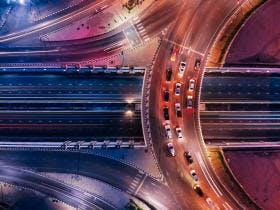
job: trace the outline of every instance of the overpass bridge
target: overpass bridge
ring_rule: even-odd
[[[206,145],[210,148],[262,148],[279,148],[280,126],[280,68],[266,68],[259,67],[255,68],[249,67],[223,67],[219,68],[206,68],[202,85],[200,105],[199,107],[200,117],[200,121],[202,132]]]
[[[141,67],[103,67],[72,65],[55,65],[51,66],[0,66],[0,148],[41,148],[76,149],[102,147],[144,147],[146,143],[143,136],[141,120],[141,105],[143,76],[145,72],[145,68]]]

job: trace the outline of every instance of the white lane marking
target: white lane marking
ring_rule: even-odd
[[[226,210],[233,210],[233,208],[226,202],[222,205],[224,206]]]
[[[133,187],[129,186],[134,189],[135,189],[135,186],[136,187],[138,183],[134,183],[132,182],[131,184]]]
[[[136,25],[139,31],[140,30],[144,28],[142,24],[143,23],[140,23],[136,24]]]
[[[140,179],[141,178],[136,177],[133,179],[136,180],[138,183]]]
[[[146,173],[145,175],[138,187],[135,192],[134,195],[136,195],[142,186],[147,177]]]
[[[192,49],[191,47],[187,47],[181,44],[179,44],[171,40],[167,39],[162,39],[173,44],[182,48],[186,50],[188,50],[188,52],[192,52],[198,54],[202,56],[206,55],[205,54],[196,50]]]
[[[146,33],[146,30],[144,28],[141,30],[139,30],[139,33],[142,35]]]

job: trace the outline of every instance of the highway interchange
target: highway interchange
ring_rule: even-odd
[[[93,74],[96,70],[93,65],[86,67],[75,64],[69,69],[62,63],[58,69],[41,67],[35,74],[21,63],[59,62],[74,62],[97,59],[119,54],[143,44],[153,37],[161,37],[161,44],[152,67],[145,71],[152,71],[149,95],[149,120],[152,142],[146,149],[154,152],[165,178],[157,180],[145,172],[111,159],[77,152],[53,151],[1,151],[0,158],[3,168],[0,173],[3,180],[30,187],[46,193],[82,209],[116,209],[112,205],[99,198],[84,193],[80,190],[24,170],[14,169],[19,167],[32,169],[41,172],[46,171],[77,174],[100,180],[140,199],[149,206],[156,209],[258,209],[255,204],[249,204],[235,196],[240,192],[232,192],[228,183],[221,182],[208,159],[207,146],[212,143],[223,144],[228,140],[233,143],[248,142],[276,141],[279,135],[278,92],[279,77],[271,76],[263,76],[258,73],[242,75],[204,73],[204,68],[207,64],[207,57],[218,33],[232,14],[249,1],[225,0],[177,1],[170,0],[153,2],[149,8],[117,28],[100,36],[79,40],[52,42],[40,40],[40,36],[56,30],[95,11],[97,13],[113,5],[115,1],[86,1],[75,10],[71,9],[37,22],[33,25],[27,25],[26,29],[0,35],[1,50],[0,55],[1,66],[0,71],[0,137],[2,142],[48,142],[111,141],[140,142],[141,146],[147,146],[145,139],[145,122],[141,117],[141,100],[144,94],[142,85],[148,78],[142,75],[130,75],[104,74],[108,66],[104,65],[102,74]],[[172,143],[177,155],[171,158],[166,143]],[[183,154],[190,151],[194,162],[190,165]],[[166,138],[165,125],[170,125],[172,138]],[[186,68],[181,74],[177,73],[181,62],[186,62]],[[180,104],[183,116],[176,116],[176,104]],[[175,128],[181,128],[183,139],[178,140]],[[173,69],[170,81],[166,79],[167,69]],[[175,94],[176,83],[181,83],[180,94]],[[164,119],[163,112],[164,107],[168,108],[168,119]],[[169,91],[169,99],[164,101],[163,94],[165,90]],[[202,190],[203,196],[193,189],[198,184]],[[194,169],[198,176],[198,182],[190,174]],[[139,34],[143,27],[149,39]],[[12,178],[6,177],[10,172],[18,175]],[[8,62],[13,71],[4,67]],[[193,80],[194,87],[190,89],[190,80]]]

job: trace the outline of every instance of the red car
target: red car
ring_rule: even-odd
[[[172,50],[172,54],[171,55],[170,60],[174,62],[175,61],[176,61],[179,51],[179,47],[178,46],[174,46]]]

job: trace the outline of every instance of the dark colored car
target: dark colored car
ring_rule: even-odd
[[[201,198],[204,194],[202,190],[198,184],[195,184],[193,188],[196,193],[197,193]]]
[[[163,95],[163,100],[166,102],[170,101],[169,100],[169,91],[168,90],[164,90]]]
[[[180,103],[176,103],[175,105],[176,115],[178,117],[182,117],[182,112]]]
[[[166,71],[166,81],[171,81],[172,73],[172,68],[170,67],[168,67]]]
[[[200,71],[201,61],[200,59],[196,59],[194,69],[194,70],[198,71],[199,69]]]
[[[167,120],[169,120],[169,114],[168,107],[164,107],[163,110],[164,119]]]
[[[190,152],[184,152],[184,155],[189,164],[192,164],[193,163],[193,159],[192,156]]]

